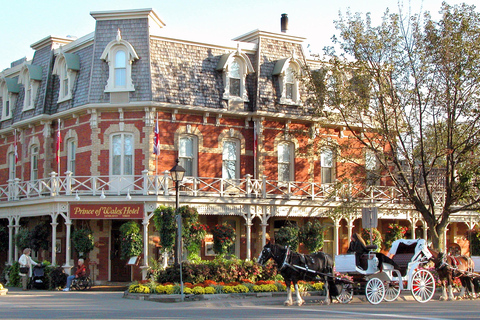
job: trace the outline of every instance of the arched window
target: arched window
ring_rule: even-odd
[[[14,152],[10,152],[9,154],[8,152],[8,160],[9,176],[9,180],[14,180],[16,177],[16,167],[15,158],[15,154]]]
[[[238,179],[240,175],[239,174],[240,146],[240,142],[235,139],[230,139],[223,141],[223,147],[222,158],[223,162],[222,169],[222,177],[225,179]]]
[[[274,70],[272,74],[278,76],[279,81],[280,99],[280,104],[301,105],[302,103],[300,99],[299,90],[299,83],[298,76],[301,71],[301,67],[299,63],[293,58],[289,58],[277,61]]]
[[[128,133],[121,133],[112,135],[111,144],[111,162],[110,169],[112,175],[133,175],[134,169],[134,148],[133,135]]]
[[[38,145],[32,145],[30,148],[30,159],[31,165],[30,180],[33,181],[37,181],[38,179],[38,165],[39,149]]]
[[[197,137],[190,135],[185,136],[181,136],[179,140],[179,151],[178,149],[180,164],[186,171],[185,176],[198,176],[197,169],[197,154],[198,156],[197,147]]]
[[[220,59],[216,69],[223,72],[224,88],[223,99],[228,100],[234,100],[248,102],[248,96],[246,88],[246,76],[249,74],[255,72],[249,58],[243,53],[238,51],[223,55]]]
[[[335,167],[334,152],[333,150],[328,148],[329,149],[324,149],[321,154],[321,183],[323,184],[332,183],[334,182],[335,174]]]
[[[293,177],[293,171],[294,173],[293,167],[294,151],[293,144],[289,142],[281,142],[278,146],[278,181],[282,181],[285,182],[294,180]]]
[[[107,44],[100,58],[108,63],[109,67],[109,76],[105,88],[105,92],[122,92],[135,91],[132,79],[132,63],[139,58],[133,46],[128,42],[122,39],[120,30],[118,30],[116,39]]]
[[[127,63],[126,58],[126,54],[124,50],[118,50],[115,54],[115,71],[114,69],[115,77],[115,87],[118,88],[122,88],[126,87],[126,65]]]
[[[67,148],[67,171],[73,172],[72,173],[72,175],[75,175],[76,163],[76,155],[77,143],[75,139],[68,139],[66,144]]]
[[[53,74],[58,76],[60,85],[58,99],[58,103],[72,99],[73,95],[73,89],[77,74],[80,68],[79,56],[76,54],[64,53],[60,53],[56,59],[55,64],[53,70]]]
[[[0,95],[2,98],[2,120],[10,119],[12,116],[12,111],[15,105],[17,96],[20,90],[20,86],[18,84],[17,80],[12,78],[2,78],[0,81]]]

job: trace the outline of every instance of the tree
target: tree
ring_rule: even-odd
[[[392,14],[387,10],[380,25],[374,27],[369,14],[363,19],[360,14],[340,16],[335,23],[341,38],[333,40],[341,47],[342,54],[338,55],[332,50],[328,50],[331,58],[320,73],[311,78],[312,89],[320,110],[330,123],[337,122],[348,128],[360,149],[373,154],[381,175],[389,178],[400,192],[401,196],[423,216],[429,229],[429,238],[436,249],[443,248],[443,235],[451,214],[462,211],[479,209],[480,161],[478,155],[480,139],[480,16],[475,7],[464,4],[452,6],[442,3],[440,20],[434,21],[429,14],[404,16],[400,7],[399,14]],[[329,107],[333,112],[327,113],[325,107]]]

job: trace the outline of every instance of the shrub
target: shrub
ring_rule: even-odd
[[[215,294],[216,292],[215,288],[210,286],[204,288],[204,293],[207,294]]]
[[[172,294],[174,291],[174,286],[172,285],[159,285],[155,287],[155,292],[159,294]]]
[[[24,228],[20,228],[17,233],[16,233],[14,238],[16,247],[22,251],[24,249],[30,247],[30,231]]]
[[[205,294],[205,288],[201,286],[196,286],[192,289],[192,293],[197,295],[200,294]]]
[[[64,270],[61,266],[57,266],[59,267],[49,267],[45,269],[46,278],[47,278],[49,284],[49,288],[51,289],[55,289],[60,287],[64,287],[66,284],[67,279],[67,275]]]
[[[160,235],[160,238],[162,249],[166,251],[170,251],[173,249],[175,242],[176,231],[175,214],[175,210],[171,207],[163,206],[159,206],[154,212],[154,220],[155,226]]]
[[[470,244],[470,255],[474,255],[476,256],[480,255],[480,232],[479,232],[475,230],[468,230],[466,236],[466,240],[468,240]]]
[[[292,250],[296,251],[298,249],[299,243],[299,230],[298,226],[295,225],[290,223],[287,223],[287,224],[283,226],[276,232],[275,233],[275,243],[284,246],[289,246]]]
[[[7,228],[3,227],[5,226],[0,226],[0,251],[6,251],[8,250],[9,236]]]
[[[128,292],[133,293],[141,293],[148,294],[150,293],[150,289],[147,286],[137,283],[130,285],[128,289]]]
[[[134,221],[130,221],[125,223],[120,226],[119,230],[121,234],[121,259],[128,259],[131,257],[137,256],[141,254],[143,250],[143,240],[138,223]]]
[[[14,287],[18,287],[22,285],[21,284],[19,273],[19,264],[16,260],[8,269],[7,271],[9,280],[7,285],[10,286]]]
[[[380,233],[376,228],[371,228],[373,229],[363,229],[362,232],[362,237],[367,245],[373,244],[377,246],[377,250],[375,251],[379,252],[382,246],[383,239]],[[373,243],[370,243],[370,234],[372,234],[372,239]]]
[[[392,244],[395,240],[402,239],[404,238],[406,233],[409,227],[405,227],[398,224],[389,224],[385,236],[385,240],[384,245],[385,249],[390,249]]]
[[[309,252],[312,253],[320,251],[323,246],[324,242],[324,229],[318,220],[315,220],[313,223],[309,221],[301,228],[299,234],[300,240],[304,245]]]
[[[39,251],[40,249],[47,250],[49,249],[50,245],[51,231],[48,224],[44,223],[40,223],[42,224],[37,224],[29,234],[30,238],[30,247],[35,251]]]
[[[211,230],[213,237],[213,248],[216,253],[221,256],[227,254],[230,248],[235,242],[236,236],[235,229],[227,223],[219,224],[214,226]]]
[[[94,246],[94,238],[91,230],[87,229],[76,229],[72,234],[72,244],[75,250],[79,253],[83,253],[83,257],[85,257],[87,253],[93,250]]]

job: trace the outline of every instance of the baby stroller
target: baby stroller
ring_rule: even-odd
[[[32,287],[36,289],[44,289],[46,288],[45,267],[43,264],[38,264],[33,267],[32,272],[32,277],[30,280],[30,287]]]

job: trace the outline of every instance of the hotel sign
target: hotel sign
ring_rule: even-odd
[[[73,219],[143,219],[144,215],[144,208],[143,204],[119,204],[115,205],[93,204],[70,204],[70,218]]]

